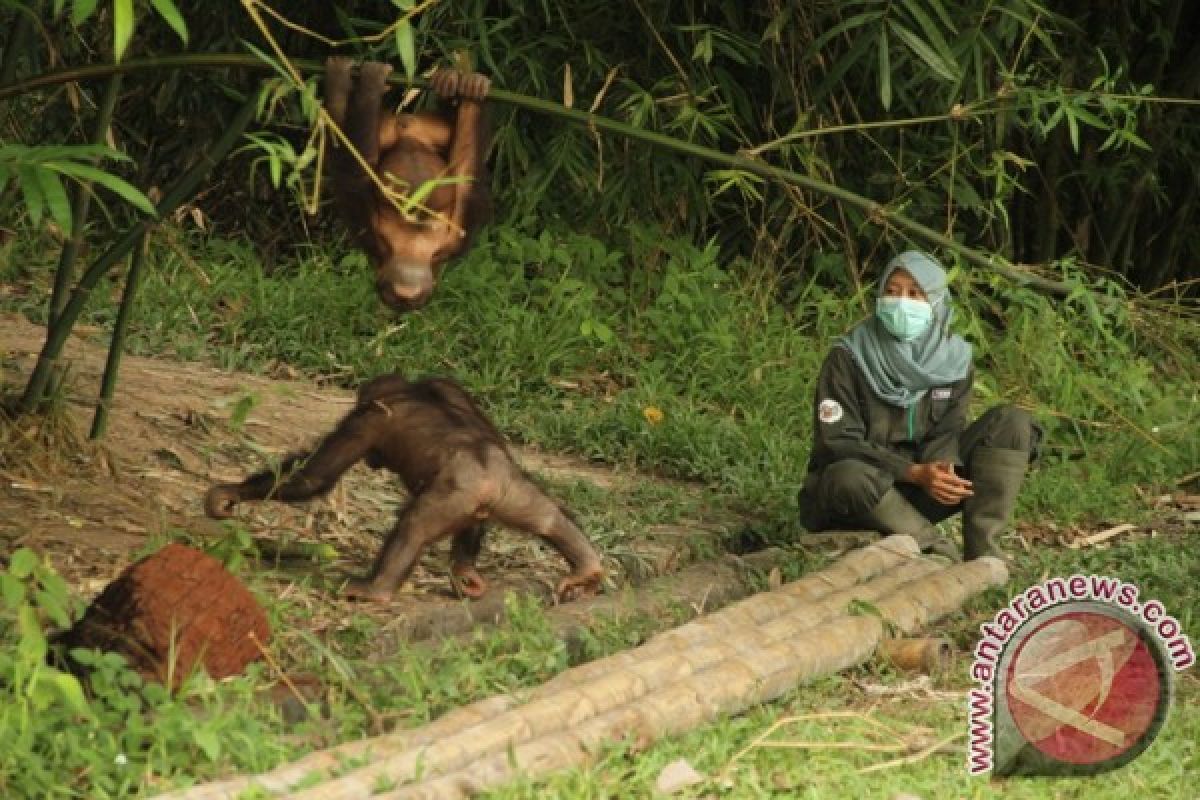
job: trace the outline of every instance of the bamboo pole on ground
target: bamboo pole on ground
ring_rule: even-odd
[[[557,734],[627,705],[643,703],[657,692],[670,691],[689,682],[724,681],[725,677],[709,677],[710,670],[741,669],[735,666],[830,620],[845,618],[846,604],[855,599],[876,600],[896,591],[900,586],[921,584],[939,570],[938,564],[916,559],[863,585],[849,588],[762,625],[727,631],[726,635],[670,648],[661,648],[641,657],[640,648],[587,664],[588,670],[570,670],[530,693],[529,700],[494,717],[438,739],[427,746],[413,746],[390,755],[380,754],[369,764],[312,790],[289,794],[295,800],[328,800],[359,797],[362,787],[383,780],[399,783],[415,780],[418,775],[465,769],[488,754],[506,751],[511,744]]]
[[[516,752],[524,769],[556,766],[561,758],[586,756],[587,747],[633,730],[648,730],[650,738],[690,728],[720,712],[741,710],[748,703],[762,702],[755,691],[773,698],[803,679],[864,661],[874,652],[884,633],[884,620],[906,633],[957,607],[982,585],[1001,583],[1008,577],[999,561],[986,559],[942,570],[922,559],[914,559],[863,587],[831,592],[816,610],[791,609],[762,625],[724,633],[699,645],[648,659],[645,653],[624,669],[612,664],[605,675],[572,688],[569,672],[532,691],[528,704],[511,710],[512,698],[489,698],[406,736],[385,736],[381,749],[393,753],[337,780],[291,796],[297,799],[355,798],[376,788],[381,780],[413,781],[419,769],[426,774],[445,772],[431,787],[409,787],[419,796],[457,796],[493,781],[485,776],[511,769],[507,752]],[[299,779],[340,760],[327,750],[320,765],[307,758],[269,775],[183,790],[178,799],[229,798],[247,787],[287,792]],[[854,618],[839,614],[847,601],[875,599],[881,617]],[[358,756],[374,757],[375,739],[359,749]],[[821,576],[808,576],[809,585],[820,583]],[[491,765],[481,773],[479,763]]]
[[[532,691],[526,704],[514,709],[507,699],[493,698],[447,715],[425,729],[356,744],[354,756],[377,758],[374,762],[337,780],[289,797],[330,799],[357,797],[381,781],[404,782],[423,774],[477,772],[472,765],[525,742],[572,735],[562,729],[587,732],[595,728],[601,738],[609,738],[605,720],[626,720],[625,706],[643,706],[664,692],[674,697],[680,686],[692,686],[691,698],[675,698],[670,704],[698,701],[712,684],[742,686],[736,679],[750,664],[777,694],[794,685],[787,666],[798,654],[785,643],[802,638],[818,624],[834,639],[818,647],[858,664],[873,653],[878,642],[873,637],[863,653],[829,633],[830,619],[846,622],[845,607],[852,600],[877,601],[882,617],[906,631],[959,606],[994,565],[978,562],[959,566],[957,572],[942,571],[933,563],[913,557],[904,544],[916,550],[910,539],[907,543],[886,542],[880,549],[908,562],[865,584],[829,593],[822,602],[799,607],[784,604],[773,619],[758,616],[759,623],[722,631],[691,646],[663,647],[656,657],[650,645],[569,671]],[[345,746],[311,756],[266,775],[197,787],[175,796],[188,799],[228,797],[252,785],[266,791],[288,791],[298,781],[351,756]],[[851,582],[862,576],[854,571],[877,557],[879,552],[859,556],[783,588],[795,589],[799,583],[813,591],[830,584],[829,573],[849,573]],[[715,706],[717,711],[737,710],[741,688]],[[681,718],[705,720],[707,712],[685,710]]]
[[[605,744],[631,735],[643,742],[689,730],[726,713],[736,713],[752,705],[770,701],[799,684],[867,661],[883,639],[888,624],[907,634],[959,608],[970,595],[1004,583],[1009,573],[999,559],[984,558],[952,566],[892,591],[878,602],[879,616],[841,617],[759,650],[733,658],[632,703],[625,704],[573,728],[567,728],[495,752],[457,771],[373,796],[382,800],[443,800],[466,797],[514,778],[519,773],[536,774],[579,765]],[[328,798],[352,796],[324,791],[330,784],[293,797]],[[357,789],[370,791],[379,784],[358,785]]]
[[[345,762],[366,757],[380,757],[439,741],[497,717],[518,704],[516,695],[497,695],[449,712],[422,728],[398,731],[374,738],[352,742],[317,752],[258,776],[241,776],[161,796],[159,800],[213,800],[236,797],[239,792],[252,786],[273,792],[286,791],[315,773],[340,769]],[[860,550],[851,551],[826,568],[809,574],[776,590],[813,601],[853,589],[858,582],[866,581],[894,567],[917,563],[922,571],[928,569],[927,563],[917,558],[920,550],[910,536],[891,536]],[[682,647],[681,642],[671,637],[675,629],[659,635],[640,647],[572,668],[526,694],[530,700],[539,698],[653,657],[655,653],[672,652]],[[774,606],[774,601],[755,600],[764,595],[758,594],[688,623],[681,628],[696,626],[710,631],[709,618],[721,615],[767,619],[763,611],[745,611],[746,606],[766,608]],[[758,622],[742,623],[745,630],[754,630]],[[843,604],[854,598],[843,593],[843,599],[835,601]],[[686,638],[699,641],[704,637],[694,634]]]

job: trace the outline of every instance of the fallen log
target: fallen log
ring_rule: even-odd
[[[633,613],[660,616],[671,613],[695,616],[742,598],[753,591],[752,572],[765,572],[783,561],[785,553],[776,547],[742,556],[727,555],[721,558],[689,565],[678,571],[631,587],[564,605],[546,608],[545,615],[560,637],[569,640],[598,615],[619,618]],[[503,593],[493,592],[478,600],[467,602],[449,609],[440,608],[416,614],[398,621],[381,639],[372,660],[382,661],[391,658],[403,643],[426,640],[441,640],[469,634],[482,625],[504,624],[507,612]],[[551,587],[546,587],[538,599],[543,602],[553,602]]]

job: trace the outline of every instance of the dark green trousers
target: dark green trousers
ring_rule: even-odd
[[[934,524],[962,511],[962,504],[947,506],[939,503],[914,484],[896,481],[890,473],[857,460],[847,459],[834,462],[808,475],[799,496],[801,524],[811,532],[835,529],[853,529],[868,527],[863,519],[890,488],[895,488]],[[1042,433],[1040,428],[1027,411],[1010,405],[1000,405],[990,409],[967,427],[959,438],[959,453],[964,465],[963,475],[970,481],[972,472],[972,454],[977,447],[1023,450],[1030,453],[1030,462],[1036,457]]]

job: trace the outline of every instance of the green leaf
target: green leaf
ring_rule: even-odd
[[[890,109],[892,94],[889,45],[886,27],[880,27],[879,59],[879,88],[881,102],[885,110]]]
[[[910,30],[896,22],[892,21],[888,25],[896,35],[924,62],[937,74],[949,81],[956,81],[958,77],[956,69],[952,67],[923,40]]]
[[[71,22],[77,26],[81,24],[89,18],[94,12],[98,4],[98,0],[75,0],[72,6],[71,15]]]
[[[25,588],[22,582],[7,572],[0,572],[0,595],[6,607],[10,608],[14,608],[25,598]]]
[[[23,579],[31,575],[39,565],[40,561],[39,557],[33,551],[28,548],[22,547],[14,552],[10,560],[8,571],[12,576],[19,579]]]
[[[93,714],[87,702],[79,680],[74,676],[54,669],[50,674],[43,674],[39,676],[39,682],[45,682],[55,689],[63,704],[74,713],[91,718]]]
[[[1078,123],[1072,111],[1068,110],[1066,114],[1066,119],[1068,127],[1069,135],[1074,153],[1079,153],[1079,132]]]
[[[176,33],[186,46],[188,40],[188,31],[184,19],[172,0],[151,0],[151,5]]]
[[[414,77],[416,70],[416,59],[412,26],[408,19],[403,19],[397,23],[394,35],[396,49],[406,75],[410,78]]]
[[[1098,129],[1108,129],[1109,125],[1083,106],[1082,101],[1078,100],[1071,104],[1073,116],[1087,124]]]
[[[210,760],[214,762],[219,758],[220,752],[220,742],[215,732],[210,729],[198,729],[193,732],[193,737],[195,742]]]
[[[48,169],[37,169],[36,173],[40,186],[41,191],[51,215],[64,234],[70,235],[72,226],[71,205],[58,174]]]
[[[31,221],[34,225],[40,222],[44,212],[44,198],[41,191],[39,175],[39,169],[33,166],[21,165],[18,170],[19,181],[26,207],[30,215]]]
[[[256,395],[252,394],[243,394],[235,403],[230,415],[229,423],[231,428],[236,431],[241,429],[245,423],[250,413],[258,404],[258,399]]]
[[[90,180],[108,189],[139,209],[151,215],[158,215],[155,207],[143,193],[119,177],[112,175],[92,166],[70,162],[54,162],[46,164],[47,167],[79,180]]]
[[[879,11],[871,11],[850,17],[826,31],[816,39],[809,49],[811,53],[818,53],[830,41],[847,31],[860,27],[883,17],[885,12]]]
[[[938,27],[925,12],[919,3],[912,0],[902,0],[904,7],[918,24],[932,48],[946,64],[954,64],[953,53],[941,33]],[[941,16],[946,25],[952,32],[956,32],[953,25],[942,9]],[[923,0],[932,3],[936,10],[937,3],[930,0]]]
[[[268,156],[269,168],[272,184],[275,188],[279,188],[282,178],[282,173],[283,167],[282,160],[278,153],[273,153]]]
[[[25,663],[41,665],[44,660],[47,650],[46,638],[32,605],[24,604],[17,610],[17,619],[20,638],[17,647],[19,655]]]
[[[119,63],[133,35],[135,21],[133,7],[133,0],[114,0],[113,12],[114,16],[114,61]]]
[[[44,590],[40,590],[35,593],[36,605],[48,615],[54,624],[63,628],[70,626],[71,622],[70,616],[62,599]]]

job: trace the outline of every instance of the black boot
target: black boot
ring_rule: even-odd
[[[988,555],[1006,559],[1005,555],[996,544],[996,540],[1008,523],[1027,469],[1029,455],[1026,451],[978,446],[971,455],[970,470],[974,495],[963,503],[963,527],[964,559],[969,560]]]
[[[888,535],[905,534],[913,537],[922,551],[942,556],[955,561],[959,560],[959,555],[956,545],[934,525],[897,490],[891,487],[865,517],[866,521],[875,528]]]

